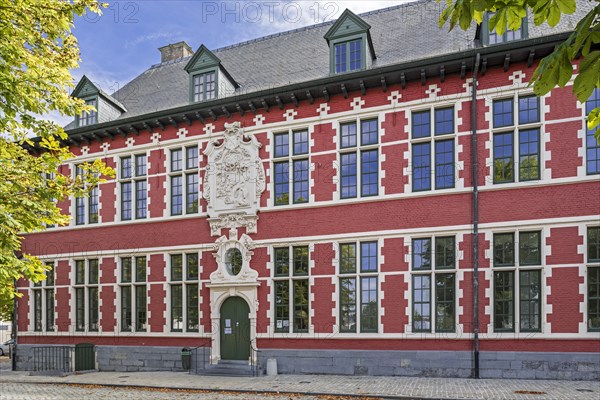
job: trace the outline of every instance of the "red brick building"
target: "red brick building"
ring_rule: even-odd
[[[100,159],[117,170],[117,176],[92,190],[90,197],[61,200],[63,211],[73,216],[71,225],[28,236],[24,248],[55,267],[41,286],[19,283],[18,322],[19,368],[35,368],[35,347],[94,343],[99,370],[181,370],[180,348],[200,346],[193,362],[210,369],[226,360],[264,363],[276,357],[280,372],[526,378],[599,379],[600,367],[600,147],[585,126],[586,111],[600,104],[599,89],[585,105],[578,102],[569,85],[538,98],[527,84],[540,59],[563,41],[580,14],[568,16],[552,31],[525,20],[523,30],[498,36],[474,26],[469,32],[440,30],[436,24],[441,8],[435,1],[421,1],[356,16],[347,10],[337,21],[261,38],[212,51],[201,45],[195,53],[183,42],[161,48],[162,60],[110,96],[84,76],[73,94],[96,106],[97,112],[79,117],[68,128],[68,143],[77,157],[58,173],[77,174],[79,163]]]

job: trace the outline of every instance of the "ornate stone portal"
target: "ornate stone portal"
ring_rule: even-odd
[[[246,233],[256,233],[261,194],[265,189],[265,175],[263,165],[259,155],[260,144],[254,136],[245,134],[239,122],[226,124],[223,142],[210,142],[204,154],[209,158],[205,174],[203,195],[207,202],[210,227],[212,236],[220,236],[214,243],[213,248],[218,267],[210,276],[210,281],[207,285],[210,289],[210,295],[212,330],[212,363],[217,362],[221,357],[221,342],[220,309],[225,300],[232,296],[239,296],[247,302],[249,307],[250,333],[249,344],[255,348],[256,329],[258,273],[251,266],[252,250],[254,246],[252,239],[244,233],[238,239],[238,228],[246,228]],[[229,237],[220,235],[223,228],[229,228]]]

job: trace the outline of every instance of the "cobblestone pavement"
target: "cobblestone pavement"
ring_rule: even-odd
[[[130,387],[101,387],[92,385],[37,384],[33,383],[0,383],[0,399],[5,400],[48,400],[79,399],[126,400],[131,399],[140,400],[147,399],[158,400],[167,399],[171,400],[188,399],[201,400],[205,399],[216,400],[264,400],[266,394],[234,393],[223,393],[180,389],[176,390],[168,389],[154,389]],[[326,397],[299,395],[278,395],[271,394],[267,396],[274,400],[320,400]],[[335,398],[327,395],[326,400],[344,399],[340,397]]]
[[[575,400],[600,400],[600,382],[579,381],[522,380],[431,378],[396,377],[341,376],[329,375],[288,375],[253,377],[222,377],[190,375],[186,373],[170,372],[97,372],[65,376],[33,376],[24,371],[14,372],[8,370],[2,365],[0,369],[0,389],[15,392],[12,385],[36,383],[48,383],[106,385],[113,385],[131,387],[144,387],[212,390],[217,392],[225,390],[230,391],[269,393],[297,393],[313,395],[319,394],[365,396],[387,398],[452,399]],[[264,398],[264,393],[255,397],[248,393],[240,395],[226,394],[231,397],[218,397],[214,392],[203,398],[212,399],[245,399]],[[56,391],[62,385],[26,385],[31,391],[46,387]],[[116,393],[116,389],[97,388],[93,390],[106,391],[102,398],[109,399],[109,393]],[[154,396],[144,397],[138,391],[137,397],[124,397],[118,396],[113,398],[163,398]],[[171,392],[168,398],[185,398],[182,393]],[[0,399],[32,398],[30,397],[5,397],[5,392],[0,392]],[[299,399],[308,399],[315,398],[309,396]]]

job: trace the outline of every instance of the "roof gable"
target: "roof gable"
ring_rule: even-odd
[[[77,85],[72,93],[72,97],[83,98],[90,96],[94,96],[99,94],[100,90],[87,76],[83,75],[83,76]]]
[[[123,104],[94,84],[87,76],[83,75],[79,82],[70,96],[84,99],[96,96],[106,100],[110,104],[121,113],[128,111]]]
[[[372,27],[367,23],[347,8],[323,37],[329,42],[330,39],[353,34],[366,32]]]
[[[194,54],[184,68],[184,70],[188,72],[216,66],[221,64],[221,60],[213,53],[207,48],[203,44]]]

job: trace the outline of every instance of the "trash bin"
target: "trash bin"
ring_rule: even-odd
[[[278,374],[277,367],[277,360],[274,358],[271,358],[267,359],[267,365],[266,372],[267,376],[275,376]]]
[[[191,367],[191,359],[192,353],[190,349],[186,348],[182,348],[181,353],[182,368],[188,371]]]

